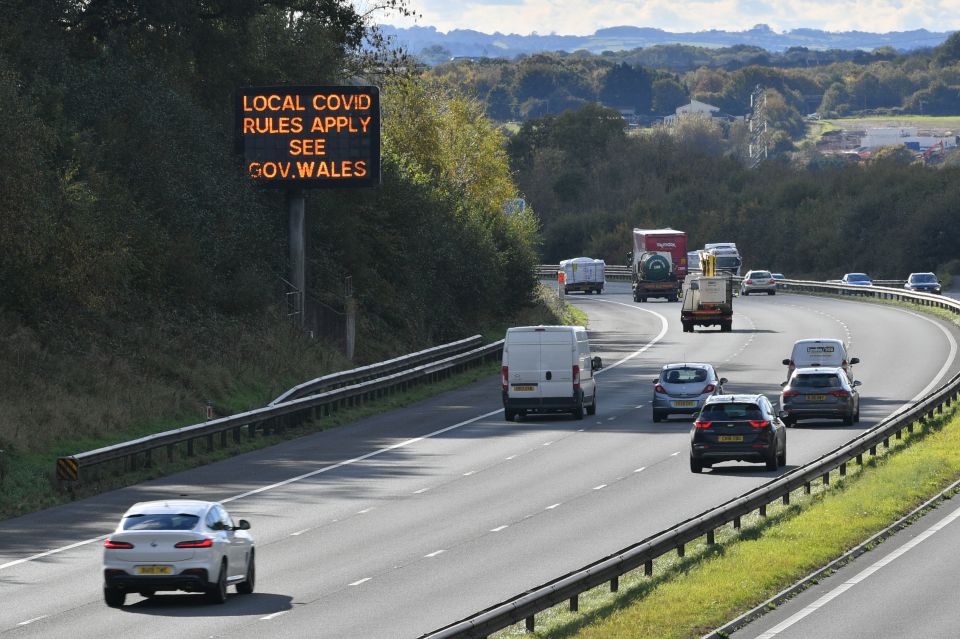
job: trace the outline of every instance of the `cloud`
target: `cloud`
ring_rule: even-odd
[[[442,31],[457,29],[472,29],[488,33],[494,32],[528,34],[535,31],[542,34],[554,32],[565,35],[586,35],[605,27],[626,25],[688,32],[716,29],[742,31],[762,22],[779,31],[801,28],[813,28],[831,31],[863,31],[878,32],[903,31],[924,28],[933,31],[951,31],[960,29],[960,0],[692,0],[679,4],[674,0],[654,0],[627,2],[622,0],[442,0],[410,0],[410,6],[423,16],[417,24],[435,27]]]

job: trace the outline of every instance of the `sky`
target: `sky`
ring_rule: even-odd
[[[742,31],[761,23],[769,25],[774,31],[786,31],[797,28],[811,28],[829,31],[864,31],[880,33],[921,29],[940,32],[960,30],[960,0],[573,0],[407,0],[408,6],[421,16],[414,22],[393,16],[383,16],[378,22],[400,26],[432,26],[444,32],[456,29],[471,29],[487,33],[582,35],[589,35],[601,28],[616,26],[654,27],[673,32],[692,32],[712,29]]]

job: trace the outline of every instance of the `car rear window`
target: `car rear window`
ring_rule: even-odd
[[[725,420],[757,420],[762,419],[762,411],[758,405],[751,403],[724,403],[720,404],[709,404],[702,409],[700,419],[706,421]]]
[[[704,382],[707,378],[707,371],[701,368],[679,368],[664,371],[662,378],[663,382],[680,384],[687,383]]]
[[[772,277],[770,273],[765,271],[755,271],[751,274],[753,278],[770,278]]]
[[[932,274],[914,274],[912,277],[912,281],[915,283],[934,283],[937,281],[935,276]]]
[[[790,385],[795,388],[841,388],[841,383],[837,375],[832,373],[827,373],[823,374],[803,374],[795,376]]]
[[[123,530],[192,530],[200,519],[197,515],[184,513],[172,514],[167,513],[159,514],[144,513],[131,515],[124,518],[122,524]]]

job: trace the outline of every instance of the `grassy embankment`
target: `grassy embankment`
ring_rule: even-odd
[[[198,456],[169,463],[156,463],[152,469],[85,482],[71,494],[61,491],[53,477],[56,458],[102,447],[202,421],[207,398],[213,401],[216,415],[226,415],[263,406],[286,389],[311,378],[352,367],[335,349],[321,342],[305,340],[279,316],[244,323],[206,325],[193,323],[189,329],[158,325],[129,334],[101,335],[87,348],[72,348],[66,335],[61,343],[44,343],[33,331],[4,325],[6,339],[0,341],[0,382],[6,390],[0,402],[0,520],[209,462],[287,439],[354,421],[365,416],[399,407],[496,373],[499,365],[488,365],[430,386],[418,387],[369,404],[342,411],[315,423],[206,454],[201,444]],[[554,295],[543,289],[534,305],[519,312],[513,324],[586,323],[586,316],[569,305],[560,305]],[[487,342],[502,338],[506,326],[489,328],[483,332]],[[395,345],[396,355],[416,350],[424,345]]]
[[[850,464],[846,478],[834,477],[830,488],[818,484],[810,497],[796,490],[789,506],[770,504],[766,519],[755,513],[744,520],[740,533],[727,526],[716,534],[717,545],[707,546],[703,540],[687,546],[685,559],[673,556],[656,560],[654,576],[647,578],[639,570],[620,579],[620,592],[613,594],[600,587],[581,597],[579,613],[570,613],[561,605],[538,616],[538,637],[590,639],[696,638],[758,605],[776,593],[864,541],[960,478],[960,417],[955,410],[926,423],[912,434],[905,434],[903,440],[891,440],[890,450],[878,449],[882,456],[869,459],[862,468]],[[499,633],[497,637],[527,636],[520,625]]]

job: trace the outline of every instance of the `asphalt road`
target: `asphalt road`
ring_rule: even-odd
[[[781,362],[797,338],[824,336],[845,338],[862,363],[854,368],[862,383],[861,423],[847,428],[834,421],[789,430],[787,467],[805,463],[838,446],[957,371],[957,331],[933,319],[893,307],[785,294],[737,299],[733,333],[682,333],[677,303],[632,303],[627,284],[613,283],[604,295],[568,297],[589,313],[592,346],[607,368],[598,375],[598,415],[579,421],[557,415],[507,423],[502,419],[498,376],[383,415],[166,478],[0,523],[0,634],[21,637],[214,637],[261,633],[273,637],[415,637],[589,563],[769,480],[774,474],[755,464],[724,464],[697,476],[688,471],[688,421],[651,422],[651,381],[663,363],[693,359],[715,363],[731,392],[764,392],[774,399],[786,372]],[[251,521],[258,546],[258,592],[249,596],[232,595],[224,606],[208,606],[194,595],[170,594],[146,600],[132,594],[123,610],[107,609],[101,598],[100,540],[131,502],[180,495],[225,501],[233,514]]]

